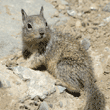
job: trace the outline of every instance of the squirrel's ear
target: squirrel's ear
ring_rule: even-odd
[[[40,11],[40,15],[43,16],[43,6],[42,6]]]
[[[23,23],[27,17],[27,16],[26,12],[22,9],[21,8],[22,18]]]

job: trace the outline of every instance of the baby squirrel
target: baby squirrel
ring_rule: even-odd
[[[56,84],[66,87],[68,91],[73,92],[80,92],[84,87],[84,90],[87,94],[87,98],[86,105],[83,110],[104,110],[105,106],[105,100],[104,95],[100,92],[98,88],[94,82],[95,79],[93,73],[92,63],[91,58],[88,53],[78,41],[72,36],[68,34],[63,34],[59,32],[58,33],[52,32],[52,31],[49,27],[43,14],[43,7],[41,7],[40,14],[38,15],[34,15],[28,16],[24,10],[23,9],[21,10],[22,16],[22,20],[24,25],[22,29],[22,34],[23,48],[22,53],[24,58],[27,61],[26,66],[30,68],[36,68],[41,65],[45,65],[45,68],[46,66],[48,72],[53,75],[57,80],[58,78],[58,83]]]

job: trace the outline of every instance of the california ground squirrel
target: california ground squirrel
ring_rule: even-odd
[[[32,68],[36,68],[40,65],[45,65],[49,73],[59,80],[60,80],[58,84],[66,87],[68,91],[73,92],[80,92],[84,87],[85,92],[87,92],[87,102],[85,107],[84,110],[104,110],[105,106],[105,100],[104,96],[99,90],[95,84],[94,81],[95,79],[93,73],[92,62],[90,57],[87,51],[85,51],[80,43],[72,36],[68,34],[65,35],[61,33],[53,33],[49,27],[43,15],[43,7],[41,7],[40,13],[41,14],[37,15],[28,16],[24,10],[23,9],[21,10],[23,23],[23,25],[24,23],[22,36],[23,40],[23,52],[22,52],[25,59],[27,59],[28,63],[28,67]]]

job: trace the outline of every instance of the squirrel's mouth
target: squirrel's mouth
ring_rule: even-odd
[[[42,36],[41,34],[40,39],[43,38],[43,34]]]
[[[37,37],[37,39],[41,39],[44,38],[44,35],[39,35],[41,36]]]

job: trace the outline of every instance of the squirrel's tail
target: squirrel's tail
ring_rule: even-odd
[[[87,100],[86,105],[84,109],[85,110],[105,110],[105,100],[104,96],[99,90],[96,85],[92,84],[93,85],[89,87],[91,88],[87,87],[86,89],[87,93]]]

